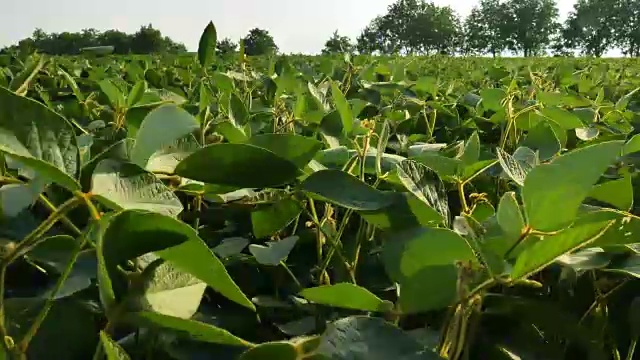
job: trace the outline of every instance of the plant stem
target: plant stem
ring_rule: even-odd
[[[628,360],[632,360],[634,356],[636,347],[637,346],[638,338],[636,338],[632,340],[630,345],[628,351],[626,358]]]
[[[21,353],[26,353],[30,342],[33,338],[48,314],[56,299],[56,296],[71,273],[74,265],[82,249],[87,242],[87,236],[86,234],[82,236],[82,240],[78,242],[63,272],[60,276],[46,301],[44,306],[39,313],[37,317],[23,338],[18,345],[18,348]]]
[[[43,222],[20,242],[16,247],[12,253],[8,254],[0,263],[0,337],[4,338],[7,334],[5,323],[4,300],[6,271],[9,265],[18,258],[27,252],[37,244],[39,239],[60,219],[67,213],[79,205],[81,201],[77,196],[68,200],[59,207]]]
[[[75,224],[65,216],[63,216],[60,220],[61,222],[77,235],[81,235],[82,231],[75,226]],[[40,193],[39,199],[45,206],[53,212],[55,212],[57,208],[45,195],[41,194]]]
[[[286,264],[284,261],[281,261],[280,264],[290,276],[298,287],[298,289],[302,289],[303,288],[299,281],[295,275]]]

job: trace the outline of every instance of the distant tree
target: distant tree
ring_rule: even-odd
[[[368,52],[379,51],[383,53],[396,53],[400,52],[409,53],[453,52],[457,46],[461,29],[460,20],[455,12],[448,6],[438,6],[433,3],[422,0],[398,0],[387,8],[387,13],[374,19],[358,38],[356,46],[360,52]]]
[[[488,53],[494,57],[499,54],[507,48],[509,44],[509,34],[508,27],[510,20],[507,6],[498,0],[481,0],[478,6],[474,7],[464,23],[464,36],[465,44],[469,51],[484,54]]]
[[[155,53],[163,51],[163,46],[164,40],[160,31],[154,28],[151,23],[147,26],[142,26],[133,36],[131,40],[131,49],[133,53],[140,54]]]
[[[349,52],[353,51],[354,47],[350,39],[346,36],[339,36],[337,29],[333,34],[331,38],[326,41],[324,49],[322,51],[323,54],[329,54],[336,53]]]
[[[520,52],[526,57],[539,54],[551,44],[552,36],[559,30],[560,26],[557,21],[559,14],[558,9],[554,0],[508,0],[506,4],[509,16],[506,26],[506,31],[510,34],[509,38],[510,42],[509,46],[513,51]]]
[[[135,53],[140,54],[146,54],[156,52],[165,52],[178,53],[187,51],[186,47],[161,34],[159,30],[153,28],[152,25],[144,26],[137,32],[131,35],[115,30],[108,30],[102,33],[95,29],[84,29],[79,32],[46,33],[42,29],[36,28],[31,37],[19,41],[18,45],[14,45],[7,48],[22,52],[30,52],[37,51],[53,55],[67,55],[78,54],[82,48],[97,46],[114,46],[114,53],[119,54]]]
[[[114,46],[114,53],[119,54],[129,54],[132,50],[131,37],[127,34],[123,32],[116,30],[108,30],[97,36],[99,45],[104,46]]]
[[[616,33],[616,38],[615,42],[622,50],[625,55],[636,57],[640,56],[640,1],[636,0],[617,0],[617,6],[615,10],[615,21],[611,24],[614,28]]]
[[[599,57],[603,55],[614,43],[616,39],[615,29],[617,4],[618,0],[579,0],[574,5],[573,10],[569,15],[562,30],[562,37],[566,48],[579,48],[583,54]]]
[[[217,42],[216,47],[216,53],[219,55],[224,55],[233,53],[237,51],[238,45],[228,38],[225,38]]]
[[[274,53],[278,51],[278,48],[273,38],[267,30],[256,28],[250,30],[247,36],[244,38],[245,52],[246,55],[262,55],[270,53]]]

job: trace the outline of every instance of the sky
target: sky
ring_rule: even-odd
[[[209,21],[213,21],[218,31],[218,39],[228,37],[235,41],[245,36],[249,30],[256,27],[267,29],[274,38],[281,51],[285,53],[318,53],[336,29],[340,34],[355,39],[363,28],[376,16],[384,14],[393,0],[111,0],[94,3],[84,0],[5,0],[0,13],[0,47],[13,44],[32,34],[35,28],[41,28],[46,32],[75,32],[89,27],[101,30],[115,29],[129,33],[137,32],[141,25],[151,24],[165,35],[185,44],[190,51],[195,51],[201,32]],[[461,15],[466,16],[477,1],[467,0],[432,0],[439,5],[449,5]],[[562,20],[564,19],[576,0],[557,0]]]

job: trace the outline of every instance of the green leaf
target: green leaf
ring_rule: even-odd
[[[582,128],[585,124],[574,114],[570,112],[559,107],[553,106],[548,106],[539,111],[543,116],[557,124],[564,130],[570,130],[578,128]]]
[[[103,93],[106,95],[113,109],[119,109],[124,108],[126,103],[125,98],[121,90],[114,84],[112,80],[106,79],[99,82],[98,81],[98,85]]]
[[[252,211],[251,215],[252,227],[254,235],[258,239],[270,236],[281,230],[298,217],[302,210],[301,204],[296,199],[288,198],[276,202],[276,203],[260,207],[256,210]]]
[[[398,300],[398,307],[403,314],[414,314],[437,310],[441,310],[454,303],[457,297],[457,291],[456,284],[458,280],[458,268],[454,265],[425,266],[408,277],[403,278],[400,282],[400,296]]]
[[[109,337],[104,331],[100,331],[100,337],[103,348],[106,355],[106,360],[127,360],[131,359],[124,349],[116,342]]]
[[[382,124],[382,128],[380,132],[376,149],[377,150],[376,155],[376,176],[382,176],[382,158],[386,150],[390,134],[390,127],[389,122],[385,120]]]
[[[387,193],[392,201],[389,206],[374,210],[359,210],[358,214],[362,216],[364,220],[380,229],[385,231],[400,230],[421,226],[437,226],[443,223],[444,219],[440,213],[412,194],[403,192],[404,193]]]
[[[558,137],[549,123],[541,122],[531,129],[524,140],[520,145],[531,149],[538,152],[541,160],[549,160],[562,150],[562,146]]]
[[[397,167],[397,172],[401,181],[408,190],[419,199],[429,206],[436,210],[442,217],[445,225],[448,226],[450,219],[450,213],[446,189],[443,183],[437,173],[426,166],[413,160],[403,160]]]
[[[110,275],[114,274],[116,265],[149,252],[155,252],[157,256],[172,263],[176,268],[188,273],[203,281],[224,296],[233,301],[250,309],[255,310],[254,306],[241,291],[233,281],[220,261],[191,227],[180,221],[164,215],[140,210],[124,210],[113,217],[101,238],[99,255],[104,256],[104,263]]]
[[[15,217],[25,209],[33,205],[36,201],[41,193],[45,190],[46,186],[43,182],[36,178],[28,183],[18,184],[7,184],[0,187],[0,214],[4,217]]]
[[[175,105],[171,104],[167,104],[158,107],[151,111],[144,119],[136,135],[136,141],[131,154],[131,161],[144,169],[151,156],[157,151],[190,134],[199,128],[198,121],[186,111]]]
[[[0,86],[0,151],[9,155],[23,164],[32,168],[42,176],[49,179],[71,191],[80,190],[80,186],[75,179],[79,173],[80,159],[74,129],[65,119],[42,104],[28,98],[20,96]]]
[[[166,186],[154,175],[134,164],[108,159],[100,162],[96,167],[93,174],[91,191],[100,201],[117,210],[126,209],[138,209],[151,211],[174,217],[183,211],[183,205],[173,191]]]
[[[498,223],[506,235],[515,242],[523,232],[526,225],[519,205],[514,192],[507,192],[502,197],[499,204],[497,214],[497,219]]]
[[[295,164],[298,168],[303,169],[316,155],[322,148],[322,143],[312,138],[294,134],[259,134],[250,138],[247,143],[256,146],[269,150],[275,154]]]
[[[232,122],[228,120],[224,120],[215,124],[215,131],[221,135],[227,140],[231,143],[241,143],[245,142],[249,139],[247,135],[242,128],[237,126]]]
[[[202,67],[208,67],[214,60],[217,41],[217,32],[213,22],[210,21],[204,30],[201,36],[199,41],[198,54],[198,58],[199,62]]]
[[[268,342],[260,344],[246,351],[240,356],[239,360],[259,360],[268,359],[291,360],[298,360],[298,350],[292,343],[283,341],[281,342]]]
[[[464,150],[459,159],[467,166],[471,165],[479,161],[480,153],[480,141],[477,130],[473,134],[466,143]]]
[[[602,220],[589,214],[579,219],[569,228],[553,235],[530,235],[530,239],[524,240],[529,243],[536,241],[523,251],[518,257],[511,273],[511,278],[514,280],[523,279],[541,270],[563,255],[576,250],[594,241],[606,231],[615,222],[611,220]]]
[[[139,80],[133,87],[129,93],[127,100],[127,106],[128,108],[132,107],[141,101],[144,95],[147,90],[147,82],[143,80]]]
[[[243,347],[252,347],[253,344],[235,336],[226,330],[198,321],[170,316],[152,312],[141,312],[134,315],[136,322],[147,325],[151,325],[175,332],[181,334],[185,334],[195,340],[209,343]]]
[[[177,175],[198,181],[213,184],[253,188],[272,187],[284,184],[294,179],[299,173],[298,166],[268,150],[250,144],[239,144],[223,143],[209,145],[195,152],[178,164],[175,171]],[[202,169],[210,169],[210,171],[202,171]]]
[[[334,104],[336,108],[340,115],[342,122],[343,129],[346,134],[350,134],[353,128],[353,122],[354,118],[349,104],[344,95],[338,86],[335,82],[331,82],[331,91]]]
[[[634,195],[632,180],[632,176],[626,176],[620,179],[609,181],[599,184],[594,187],[589,195],[589,197],[598,201],[603,202],[625,211],[630,211],[633,205]]]
[[[640,89],[640,88],[636,88],[622,97],[618,100],[615,106],[615,110],[622,111],[626,110],[628,105],[633,97]]]
[[[249,244],[249,240],[245,238],[241,237],[232,237],[223,239],[221,243],[214,248],[213,249],[214,253],[223,259],[234,255],[240,254]]]
[[[369,211],[378,210],[388,206],[393,202],[393,198],[389,193],[385,193],[375,189],[351,175],[343,171],[327,169],[316,172],[307,177],[300,185],[300,189],[306,192],[311,196],[317,199],[333,203],[349,209],[358,210],[367,210]]]
[[[488,89],[481,89],[480,94],[482,101],[483,107],[489,110],[495,111],[499,111],[503,109],[502,102],[506,96],[506,92],[502,89],[496,88],[492,88]]]
[[[388,274],[393,280],[398,281],[410,277],[425,267],[443,265],[452,265],[459,261],[472,261],[478,263],[472,249],[465,239],[453,231],[441,228],[415,228],[391,234],[383,245],[382,258]]]
[[[263,265],[276,266],[280,265],[281,262],[285,260],[297,242],[299,237],[294,235],[278,241],[266,242],[267,246],[256,244],[249,245],[249,251],[255,258],[257,262]]]
[[[431,350],[426,349],[423,345],[404,331],[380,318],[360,316],[350,316],[330,323],[320,339],[320,343],[316,352],[334,360],[387,360],[391,359],[414,360],[442,360],[439,356]]]
[[[315,287],[302,290],[299,295],[310,301],[323,305],[363,311],[380,312],[386,312],[392,309],[393,305],[391,302],[382,300],[365,288],[349,283],[338,283],[338,284]]]
[[[580,206],[591,191],[593,186],[610,164],[614,162],[620,154],[623,145],[623,141],[609,141],[581,148],[560,156],[550,163],[541,165],[532,170],[526,177],[522,195],[529,225],[535,230],[548,232],[559,230],[568,226],[575,220]]]
[[[247,107],[241,98],[234,92],[229,96],[229,117],[232,122],[237,126],[241,126],[246,124],[249,119],[249,111]]]
[[[157,313],[188,319],[192,317],[197,311],[205,291],[206,284],[193,276],[178,269],[170,263],[158,258],[151,252],[139,258],[138,263],[145,266],[141,276],[142,281],[139,287],[137,285],[131,288],[127,300],[129,311],[153,311]]]

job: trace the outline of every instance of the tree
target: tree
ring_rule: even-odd
[[[228,38],[225,38],[217,42],[216,47],[216,53],[219,55],[225,55],[233,53],[237,51],[238,45]]]
[[[131,53],[146,54],[154,52],[162,52],[179,53],[188,51],[183,44],[174,41],[168,37],[163,37],[159,30],[154,29],[152,25],[144,26],[137,32],[131,35],[115,30],[108,30],[102,33],[95,29],[85,29],[79,32],[66,32],[49,34],[38,28],[34,31],[31,37],[19,41],[18,45],[11,46],[7,48],[22,52],[30,52],[37,51],[53,55],[67,55],[78,54],[82,48],[97,46],[113,46],[115,54],[124,54]]]
[[[331,38],[326,41],[324,49],[322,51],[323,54],[330,54],[335,53],[350,52],[353,50],[354,46],[349,38],[345,36],[339,36],[337,29],[333,34]]]
[[[246,55],[261,55],[278,52],[278,48],[273,38],[267,30],[257,28],[253,28],[248,34],[243,40],[244,40],[245,51]]]
[[[556,33],[560,26],[557,21],[559,14],[558,9],[554,0],[509,0],[506,4],[508,11],[508,18],[506,24],[506,31],[511,34],[509,38],[510,42],[509,46],[513,51],[522,52],[525,57],[538,54],[543,50],[550,45],[553,34]]]
[[[379,51],[385,53],[395,53],[399,52],[412,53],[450,52],[455,49],[461,29],[459,17],[449,6],[439,6],[424,0],[398,0],[389,6],[385,15],[375,18],[357,39],[357,47],[359,51]]]
[[[616,13],[616,0],[579,0],[574,6],[573,11],[569,14],[562,32],[562,36],[566,48],[580,48],[582,54],[590,55],[598,57],[602,56],[613,44],[615,40],[615,35],[614,28]]]
[[[465,43],[469,51],[483,54],[488,53],[494,57],[503,51],[508,47],[509,43],[508,23],[510,19],[507,6],[498,0],[481,0],[478,6],[474,7],[465,21],[464,28]]]
[[[622,48],[622,52],[626,55],[637,57],[640,56],[640,1],[636,0],[617,0],[618,5],[615,10],[615,20],[612,24],[616,32],[616,39],[615,43]]]

